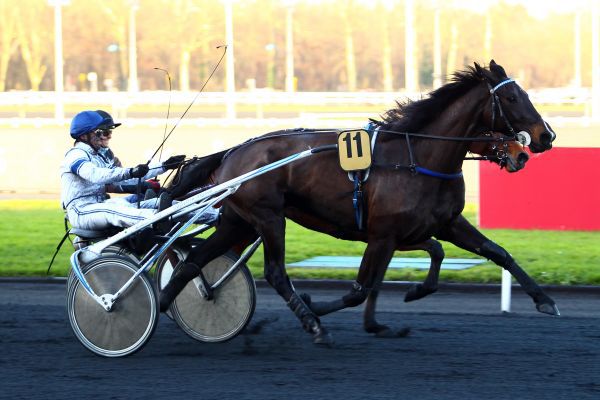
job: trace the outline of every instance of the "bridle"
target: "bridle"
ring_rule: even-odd
[[[499,164],[500,168],[503,168],[507,165],[509,157],[509,142],[516,140],[513,138],[503,138],[505,137],[495,138],[493,136],[493,132],[488,132],[481,135],[486,137],[496,139],[492,142],[491,147],[492,155],[488,155],[474,156],[465,157],[464,160],[469,160],[490,161],[495,162]],[[470,154],[472,152],[469,150]]]
[[[492,116],[491,117],[491,131],[495,131],[496,109],[497,109],[500,116],[506,125],[510,133],[510,135],[513,139],[519,141],[524,146],[528,146],[531,142],[531,137],[529,133],[525,131],[515,132],[515,131],[503,110],[501,103],[496,91],[503,86],[510,83],[516,83],[514,79],[508,78],[496,84],[493,88],[488,80],[486,81],[491,97]],[[548,127],[544,120],[544,124],[549,131],[551,131]]]
[[[509,121],[504,112],[500,101],[496,92],[500,88],[507,84],[516,82],[513,78],[508,78],[502,81],[493,87],[491,85],[489,81],[486,81],[489,91],[491,95],[491,106],[492,110],[491,123],[491,131],[494,131],[495,127],[496,111],[498,109],[499,114],[502,119],[506,125],[510,133],[510,135],[516,138],[516,134],[512,126]]]

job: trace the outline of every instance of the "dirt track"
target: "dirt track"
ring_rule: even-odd
[[[362,307],[322,318],[337,342],[333,349],[315,347],[297,321],[271,289],[259,289],[257,310],[248,332],[224,344],[202,344],[187,338],[173,322],[162,316],[157,330],[147,346],[133,356],[120,359],[106,359],[93,355],[77,342],[70,329],[64,306],[64,284],[0,283],[0,398],[22,399],[77,398],[129,399],[170,398],[235,399],[403,399],[598,399],[600,393],[600,295],[593,294],[552,293],[563,315],[557,318],[537,313],[529,299],[518,293],[513,299],[514,314],[500,315],[498,293],[458,293],[442,292],[414,304],[402,304],[403,292],[387,291],[382,294],[380,320],[397,328],[411,326],[411,336],[401,339],[376,339],[363,332],[360,325]],[[344,294],[339,291],[307,290],[316,298],[331,298]]]

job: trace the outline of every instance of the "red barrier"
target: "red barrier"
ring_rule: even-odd
[[[479,210],[480,226],[485,228],[537,229],[560,230],[600,230],[600,148],[555,148],[542,154],[532,154],[524,170],[510,174],[491,163],[480,163],[480,206]]]

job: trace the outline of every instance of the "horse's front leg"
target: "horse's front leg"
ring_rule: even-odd
[[[554,315],[560,315],[559,311],[555,303],[539,286],[516,262],[506,250],[486,237],[473,226],[460,214],[456,219],[443,229],[436,237],[442,240],[448,241],[464,249],[487,258],[508,271],[512,274],[523,288],[532,298],[536,305],[537,310],[543,313]]]

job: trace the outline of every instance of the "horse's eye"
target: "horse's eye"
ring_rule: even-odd
[[[507,97],[507,100],[511,103],[516,103],[517,101],[517,100],[516,96],[512,95],[511,95]]]

